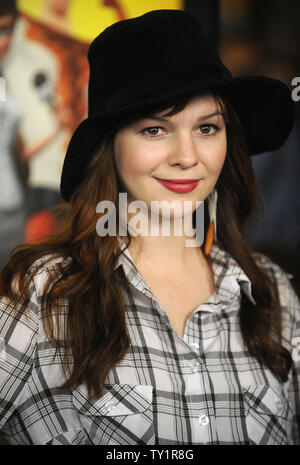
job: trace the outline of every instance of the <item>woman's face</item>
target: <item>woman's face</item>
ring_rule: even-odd
[[[122,182],[128,195],[128,202],[135,200],[142,200],[150,207],[152,201],[166,201],[170,202],[177,200],[183,205],[185,201],[192,201],[193,211],[196,207],[196,201],[202,201],[206,199],[213,189],[221,172],[226,154],[227,144],[225,123],[221,108],[215,98],[211,93],[196,97],[180,112],[171,116],[164,116],[168,111],[161,112],[139,120],[121,129],[116,135],[114,143],[114,152],[117,169]],[[199,182],[186,187],[185,191],[179,191],[181,185],[166,183],[162,183],[157,180],[193,180]]]

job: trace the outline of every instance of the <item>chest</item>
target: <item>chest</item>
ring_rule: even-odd
[[[140,272],[147,283],[152,293],[162,308],[166,313],[172,326],[182,338],[184,331],[185,325],[188,317],[196,308],[207,300],[215,292],[215,285],[212,270],[208,267],[200,270],[194,269],[188,273],[181,273],[181,275],[171,274],[159,275],[146,269],[141,269]]]

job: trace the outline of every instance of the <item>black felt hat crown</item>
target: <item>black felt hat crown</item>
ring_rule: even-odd
[[[189,94],[206,89],[219,89],[223,95],[227,97],[234,108],[243,127],[250,155],[277,149],[285,142],[292,128],[294,120],[294,105],[289,87],[280,81],[262,76],[234,77],[222,62],[208,40],[204,35],[198,22],[189,14],[181,10],[156,10],[138,17],[117,22],[107,28],[91,43],[88,54],[90,73],[88,101],[89,105],[88,116],[76,129],[70,141],[65,158],[61,179],[61,194],[64,200],[68,201],[82,179],[82,173],[94,150],[108,130],[116,127],[127,117],[141,112],[185,94]]]

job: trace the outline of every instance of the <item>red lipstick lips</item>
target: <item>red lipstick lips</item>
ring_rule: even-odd
[[[168,179],[168,180],[156,178],[158,182],[160,182],[165,187],[170,190],[179,193],[186,193],[190,192],[196,188],[199,182],[199,180],[189,179]]]

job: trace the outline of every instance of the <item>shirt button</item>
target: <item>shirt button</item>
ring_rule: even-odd
[[[204,414],[200,416],[199,419],[199,424],[202,426],[207,426],[209,422],[209,419],[207,415]]]
[[[194,349],[199,349],[199,344],[195,342],[191,343],[190,342],[190,346],[196,348]]]
[[[104,414],[110,413],[116,406],[115,403],[115,401],[111,400],[107,402],[106,402],[102,410]]]
[[[192,366],[192,370],[195,374],[196,373],[200,371],[200,362],[196,360],[194,360],[191,366]]]

